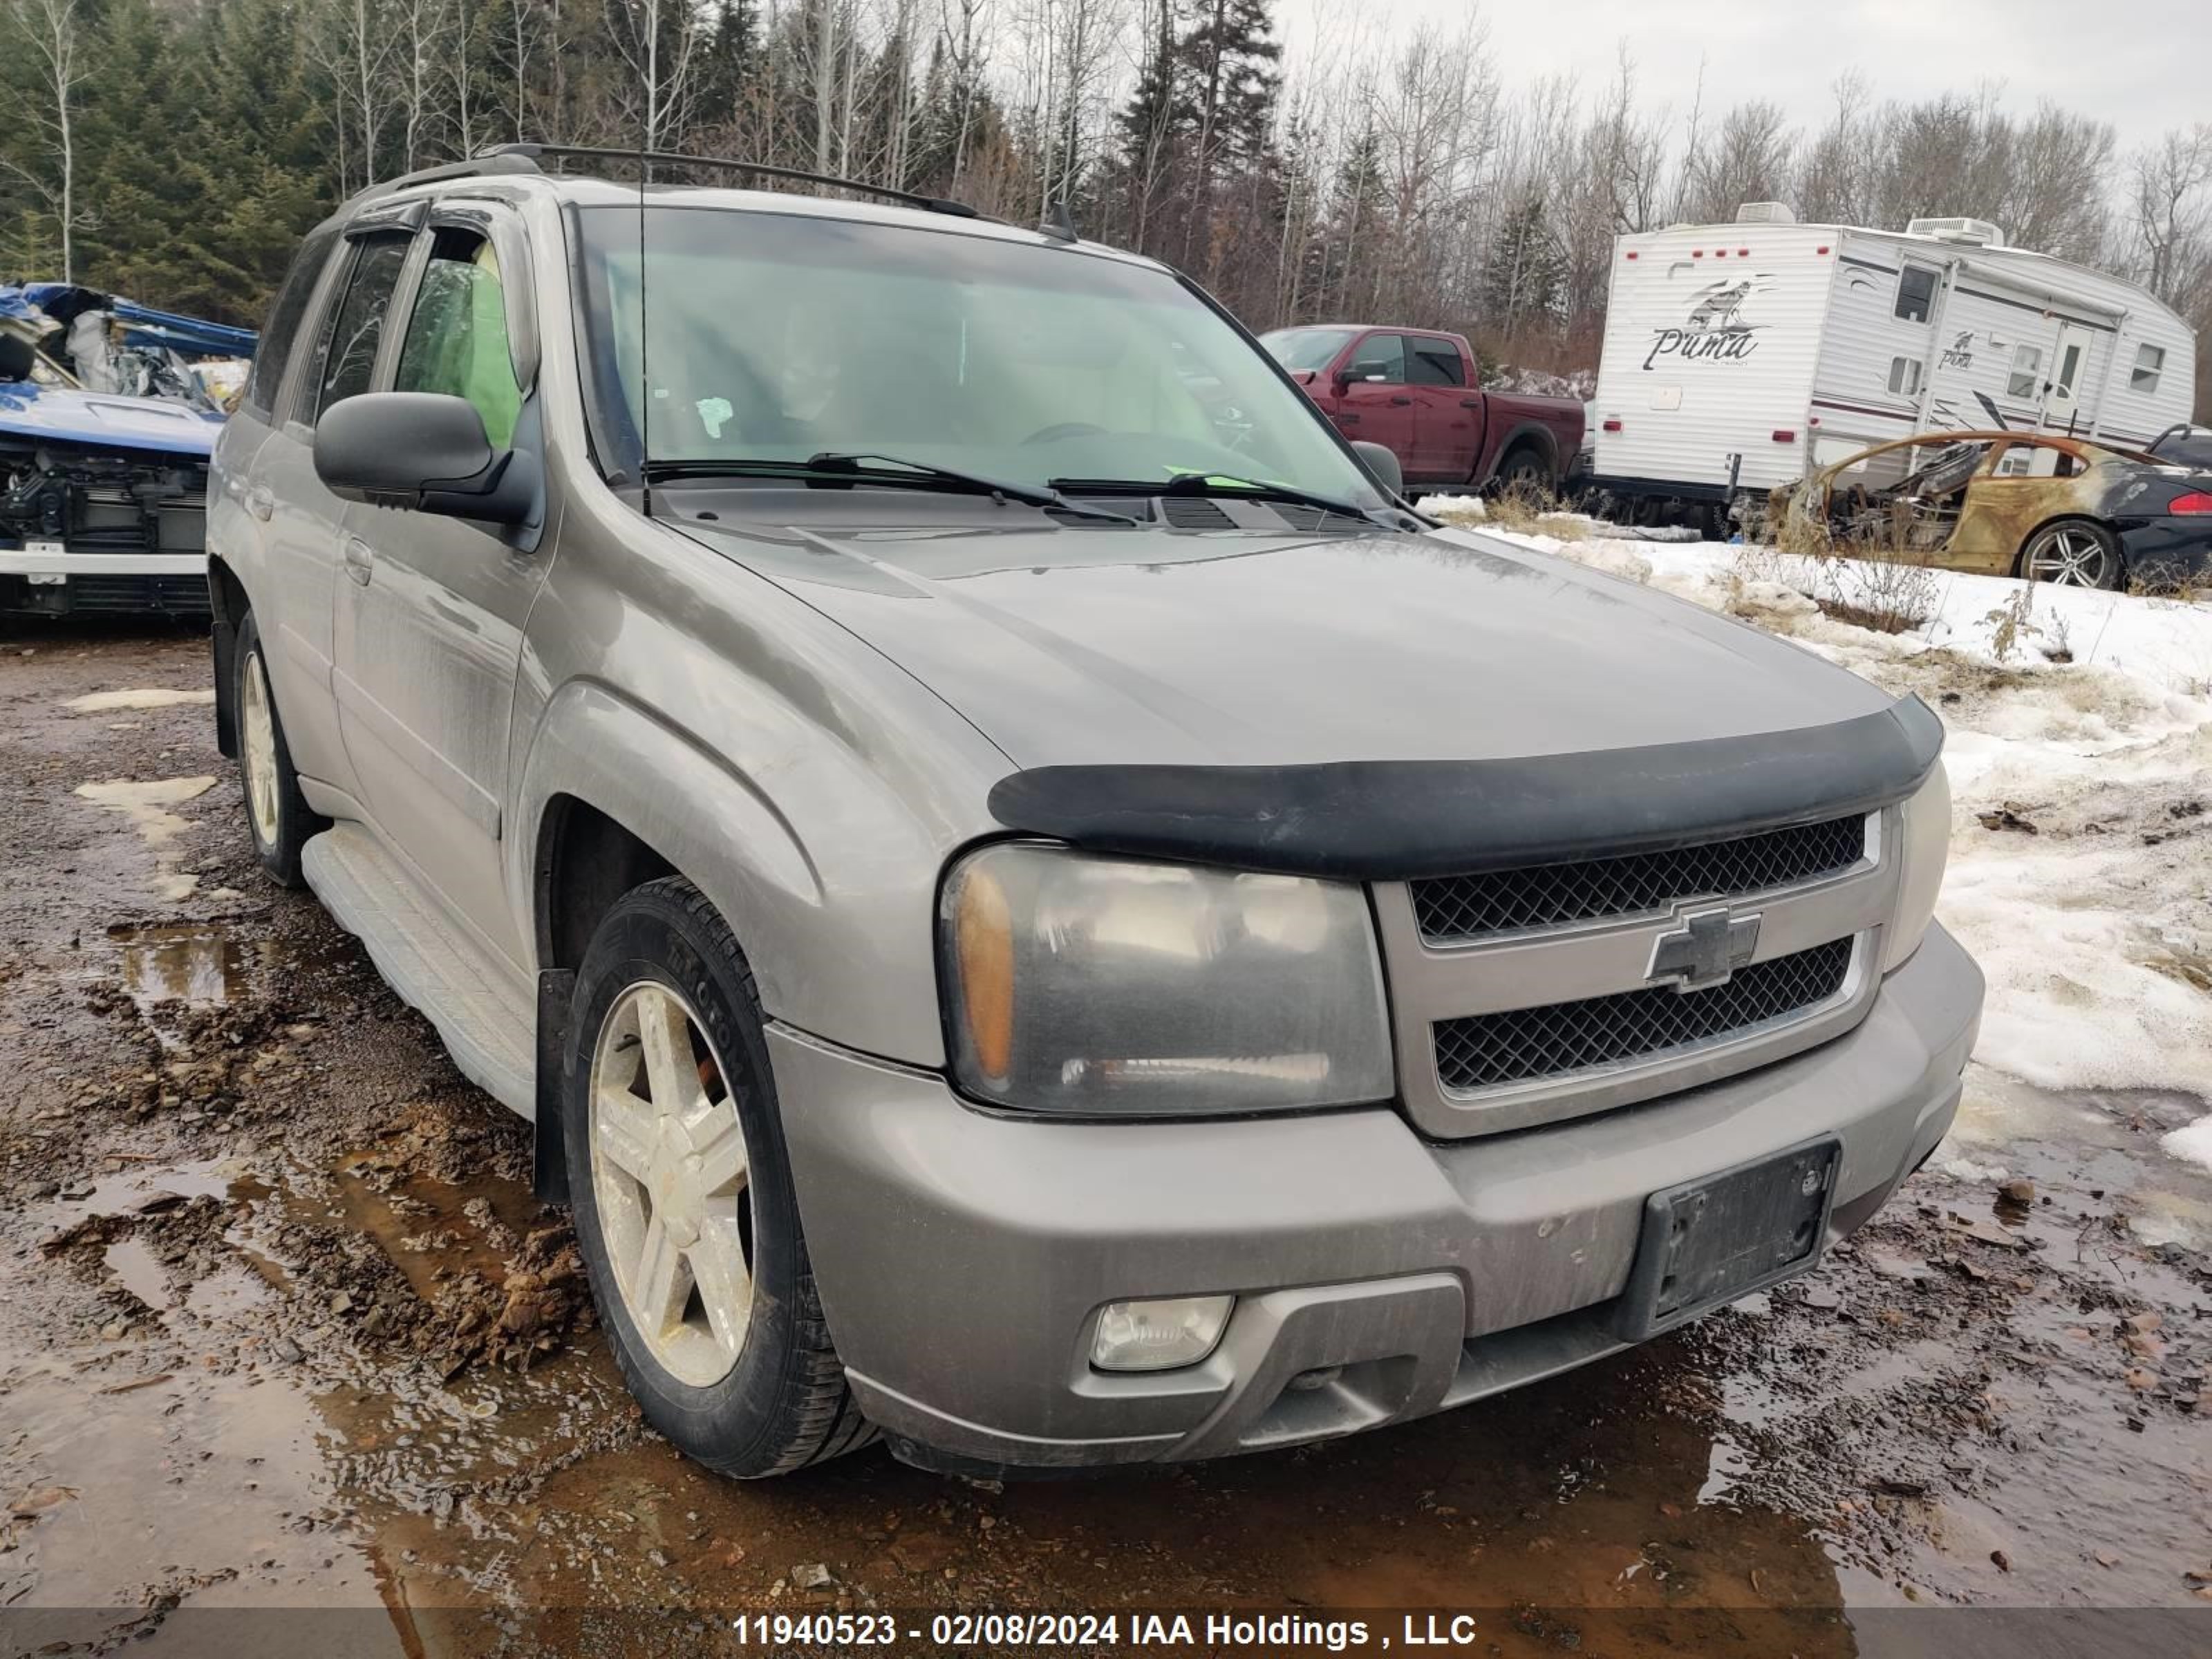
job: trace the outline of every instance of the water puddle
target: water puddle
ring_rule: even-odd
[[[149,1308],[158,1313],[167,1309],[172,1302],[166,1273],[148,1247],[136,1237],[126,1237],[106,1245],[103,1262],[107,1272],[127,1291]]]
[[[482,1223],[488,1218],[518,1237],[542,1224],[536,1200],[526,1188],[514,1182],[489,1179],[474,1187],[461,1187],[416,1173],[394,1180],[374,1152],[360,1152],[341,1159],[334,1170],[336,1208],[324,1207],[319,1218],[372,1237],[424,1302],[436,1302],[441,1281],[457,1273],[477,1271],[496,1284],[505,1277],[506,1259]],[[301,1212],[305,1200],[290,1200],[295,1213]]]
[[[47,1213],[56,1229],[65,1228],[88,1217],[148,1212],[173,1202],[201,1197],[253,1200],[267,1195],[270,1188],[251,1175],[246,1164],[233,1158],[212,1158],[167,1165],[127,1168],[75,1186],[64,1186]]]
[[[121,978],[125,990],[143,1012],[160,1003],[178,1000],[200,1006],[227,1005],[242,987],[249,955],[220,925],[180,924],[169,926],[110,928],[110,937],[121,944]]]

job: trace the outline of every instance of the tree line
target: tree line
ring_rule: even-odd
[[[1383,319],[1468,333],[1489,358],[1533,374],[1585,374],[1595,366],[1614,236],[1680,221],[1728,220],[1744,200],[1783,199],[1803,219],[1899,228],[1914,216],[1964,213],[1996,220],[2015,242],[2142,280],[2201,329],[2212,322],[2212,123],[2123,154],[2110,125],[2049,104],[2016,110],[1991,86],[1905,101],[1849,73],[1817,121],[1800,125],[1771,100],[1700,81],[1655,97],[1625,50],[1595,75],[1523,80],[1491,49],[1478,21],[1377,39],[1353,15],[1286,63],[1267,0],[0,0],[0,278],[63,274],[152,303],[236,322],[256,321],[300,234],[348,193],[375,179],[520,138],[738,156],[955,197],[1005,218],[1035,222],[1066,206],[1084,234],[1142,250],[1190,272],[1255,328],[1334,318]],[[2212,366],[2199,362],[2199,410],[2212,407]]]

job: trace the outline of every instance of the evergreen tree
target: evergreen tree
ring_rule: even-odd
[[[1550,319],[1555,313],[1565,279],[1565,258],[1547,221],[1546,202],[1540,191],[1532,189],[1511,209],[1492,237],[1479,287],[1485,327],[1509,339],[1526,324]]]

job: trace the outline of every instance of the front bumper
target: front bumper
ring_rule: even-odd
[[[208,559],[204,552],[76,553],[21,548],[0,548],[0,611],[54,615],[155,613],[199,617],[210,613],[207,580]]]
[[[902,1456],[971,1470],[1181,1461],[1323,1438],[1425,1414],[1560,1371],[1622,1347],[1611,1306],[1628,1285],[1645,1196],[1832,1133],[1842,1145],[1830,1237],[1863,1224],[1948,1130],[1979,1019],[1983,981],[1968,956],[1937,927],[1913,958],[1888,979],[1863,1023],[1816,1050],[1711,1085],[1596,1117],[1455,1143],[1427,1141],[1388,1108],[1231,1122],[1057,1123],[971,1109],[936,1075],[868,1060],[778,1027],[770,1043],[802,1216],[825,1312],[858,1399]],[[1240,1298],[1219,1347],[1200,1365],[1152,1375],[1098,1374],[1086,1362],[1097,1310],[1119,1298],[1224,1292]]]

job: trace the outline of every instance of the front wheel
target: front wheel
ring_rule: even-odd
[[[672,877],[641,885],[617,901],[596,931],[578,974],[562,1122],[580,1249],[617,1364],[649,1423],[690,1457],[725,1474],[747,1479],[783,1474],[866,1443],[871,1430],[853,1401],[828,1331],[808,1260],[751,973],[727,925],[689,882]]]
[[[265,872],[283,885],[296,888],[301,884],[301,854],[306,841],[324,826],[305,803],[270,689],[264,643],[252,612],[248,611],[240,625],[235,660],[236,703],[239,712],[239,754],[249,830],[258,857]]]
[[[2118,538],[2105,526],[2085,520],[2069,520],[2043,527],[2028,538],[2021,558],[2021,574],[2032,580],[2108,590],[2119,586],[2124,569]]]

